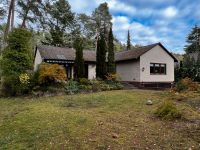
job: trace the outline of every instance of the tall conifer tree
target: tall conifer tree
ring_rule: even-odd
[[[131,42],[130,35],[130,31],[128,29],[127,42],[127,50],[130,50],[131,48]]]
[[[100,33],[100,37],[98,38],[97,45],[96,64],[96,75],[98,78],[105,79],[106,73],[106,46],[104,34]]]
[[[188,43],[185,47],[185,49],[186,53],[190,53],[198,51],[200,52],[200,26],[199,28],[196,24],[192,29],[191,33],[188,35],[187,39],[187,43]]]
[[[116,72],[115,68],[115,64],[114,51],[114,45],[113,41],[114,39],[113,35],[112,28],[110,28],[108,40],[108,61],[107,65],[108,63],[107,72],[111,74],[112,74]]]
[[[81,37],[79,36],[75,39],[74,43],[74,47],[76,50],[75,66],[75,77],[76,79],[83,78],[85,74],[84,60],[83,57],[83,41]]]

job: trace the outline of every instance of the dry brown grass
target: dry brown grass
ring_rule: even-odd
[[[159,106],[162,101],[172,98],[174,94],[166,91],[147,91],[141,90],[131,91],[121,91],[113,91],[90,94],[84,94],[69,96],[43,97],[36,99],[22,98],[0,99],[0,149],[61,149],[78,150],[91,149],[104,150],[111,149],[118,150],[125,149],[123,150],[135,149],[139,150],[150,149],[161,150],[178,149],[182,150],[190,148],[195,149],[200,149],[200,135],[199,112],[185,101],[178,101],[174,100],[179,108],[183,113],[185,119],[170,121],[165,121],[155,117],[154,114],[155,109]],[[152,106],[146,106],[146,101],[150,99],[154,101]],[[195,97],[200,97],[199,93],[194,93]]]

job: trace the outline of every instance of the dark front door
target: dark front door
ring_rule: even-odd
[[[70,79],[72,78],[72,72],[73,74],[72,69],[72,65],[70,64],[66,64],[65,66],[67,74],[67,78]]]
[[[85,64],[85,73],[84,77],[87,78],[88,78],[88,64]]]

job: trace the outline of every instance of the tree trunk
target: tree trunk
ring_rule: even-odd
[[[21,26],[21,28],[26,28],[26,22],[28,14],[30,10],[31,1],[29,1],[28,0],[27,5],[28,6],[25,12]]]
[[[14,20],[14,14],[12,17],[12,11],[14,3],[15,0],[11,0],[9,8],[8,16],[7,21],[6,28],[4,34],[4,39],[5,41],[10,30],[11,23],[11,16],[13,19],[12,20]]]
[[[11,25],[11,32],[13,30],[14,26],[14,22],[15,8],[15,0],[13,0],[12,11]]]

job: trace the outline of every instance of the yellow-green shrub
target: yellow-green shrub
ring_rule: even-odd
[[[30,82],[30,78],[28,74],[26,73],[22,73],[24,74],[20,74],[19,79],[21,84],[29,84]]]
[[[43,63],[45,64],[41,64],[39,68],[39,76],[38,78],[39,84],[45,85],[49,85],[55,83],[59,83],[63,82],[67,80],[67,76],[65,68],[63,66],[56,64],[51,64]]]

